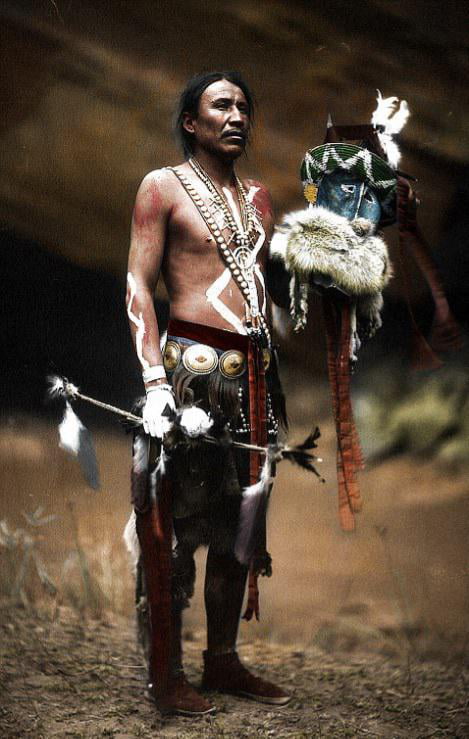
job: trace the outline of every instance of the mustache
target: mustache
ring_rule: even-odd
[[[247,133],[244,131],[240,129],[231,129],[227,131],[226,131],[222,134],[222,138],[223,138],[235,135],[241,137],[245,142],[247,139]]]

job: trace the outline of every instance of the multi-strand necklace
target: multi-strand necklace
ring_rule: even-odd
[[[216,209],[222,213],[225,227],[231,231],[232,235],[231,239],[235,244],[235,252],[237,248],[249,250],[252,246],[256,232],[256,219],[257,213],[254,205],[248,201],[245,189],[239,177],[235,174],[235,183],[242,228],[238,225],[233,212],[224,194],[217,186],[200,164],[195,158],[190,158],[189,163],[193,170],[205,185],[210,194],[212,203]]]
[[[240,213],[240,223],[238,223],[227,200],[200,164],[192,157],[188,162],[209,191],[213,209],[208,208],[190,181],[178,168],[172,168],[197,207],[214,238],[221,255],[243,295],[249,309],[248,330],[250,334],[261,339],[263,335],[270,345],[270,332],[266,321],[259,308],[257,290],[254,274],[258,249],[256,243],[263,232],[259,225],[258,215],[255,206],[249,201],[244,186],[235,174],[235,181]],[[223,221],[219,226],[215,221],[213,210],[221,212]],[[227,241],[221,233],[225,228],[231,232],[231,236]]]

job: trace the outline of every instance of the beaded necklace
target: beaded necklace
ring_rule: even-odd
[[[258,306],[257,293],[254,277],[255,255],[249,230],[240,231],[228,204],[220,194],[214,184],[197,162],[196,166],[206,176],[207,183],[192,164],[193,160],[188,160],[194,170],[206,185],[214,201],[219,203],[229,227],[233,235],[229,242],[244,238],[232,251],[223,235],[222,230],[216,223],[212,213],[188,178],[176,167],[170,167],[179,180],[197,208],[214,238],[218,249],[225,263],[229,269],[244,298],[249,311],[249,315],[247,323],[248,332],[253,338],[270,346],[271,340],[269,328],[263,315]],[[251,212],[252,227],[251,232],[254,236],[255,228],[256,212],[255,208],[247,199],[245,190],[240,180],[236,176],[238,197],[240,197],[240,205],[241,213],[247,213],[245,222],[249,223],[250,219],[249,212]],[[224,207],[219,201],[224,202],[228,214],[224,212]]]
[[[255,221],[256,215],[256,210],[254,205],[248,201],[245,189],[241,181],[237,175],[234,175],[237,195],[243,228],[241,230],[230,207],[227,199],[200,164],[195,158],[190,158],[189,163],[193,170],[206,186],[211,196],[211,199],[216,209],[222,212],[226,226],[233,233],[230,242],[234,241],[237,247],[246,260],[247,255],[245,250],[251,248],[256,231]]]

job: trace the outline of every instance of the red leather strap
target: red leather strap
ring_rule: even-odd
[[[337,468],[339,519],[343,530],[352,531],[355,527],[354,513],[361,510],[362,504],[359,487],[356,477],[356,470],[363,466],[362,454],[353,417],[350,393],[350,341],[351,335],[350,304],[347,300],[337,306],[327,294],[323,297],[323,305],[326,328],[328,369],[337,439]]]
[[[266,395],[265,374],[262,353],[255,344],[251,341],[248,352],[249,413],[251,431],[250,436],[251,443],[262,446],[267,446]],[[242,618],[248,621],[255,615],[257,621],[260,617],[259,600],[258,576],[251,565],[249,573],[248,586],[248,597],[247,606]],[[250,484],[255,484],[259,478],[262,462],[261,455],[257,452],[250,452]],[[258,543],[260,547],[265,549],[265,540]]]

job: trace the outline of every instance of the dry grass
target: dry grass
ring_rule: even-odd
[[[57,448],[55,428],[33,420],[21,419],[0,435],[2,474],[0,561],[3,627],[0,720],[5,736],[145,737],[154,736],[364,737],[465,736],[462,661],[467,647],[466,615],[468,595],[465,556],[468,499],[465,477],[443,478],[432,464],[395,460],[367,472],[361,479],[365,505],[356,536],[341,535],[336,519],[333,428],[327,420],[322,425],[321,453],[326,487],[285,464],[281,466],[270,513],[269,546],[274,558],[274,577],[261,583],[261,623],[241,624],[241,652],[250,662],[295,691],[295,703],[285,711],[263,709],[231,698],[217,697],[218,717],[196,725],[182,719],[162,721],[151,705],[142,700],[144,672],[140,655],[136,650],[133,621],[133,583],[121,536],[130,508],[128,502],[129,440],[118,434],[95,433],[104,489],[97,493],[86,490],[75,462]],[[185,625],[188,677],[198,681],[204,630],[201,590],[204,553],[199,553],[198,588]],[[308,429],[294,423],[295,437],[302,439]],[[306,399],[298,394],[295,401],[303,414]]]
[[[207,738],[328,737],[412,738],[417,737],[466,737],[469,729],[467,718],[467,673],[458,663],[412,662],[377,654],[337,651],[332,655],[316,647],[296,649],[283,645],[270,645],[257,641],[240,647],[246,665],[283,685],[293,693],[293,703],[281,709],[260,705],[233,697],[209,694],[217,708],[216,717],[198,720],[176,717],[162,718],[143,694],[145,675],[141,657],[135,646],[131,625],[127,619],[115,618],[106,622],[89,620],[85,626],[72,610],[62,608],[54,622],[37,614],[34,618],[24,610],[2,607],[0,611],[2,636],[0,686],[3,691],[0,725],[1,735],[9,738],[90,737],[178,737],[186,739]],[[188,678],[196,685],[200,680],[202,639],[196,635],[184,644]]]

